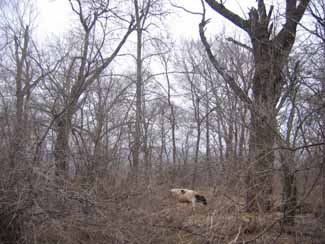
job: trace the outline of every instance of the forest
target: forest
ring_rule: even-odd
[[[0,0],[0,244],[89,244],[177,244],[238,244],[242,243],[307,244],[325,244],[325,0],[265,0],[248,1],[214,0],[52,0],[66,2],[71,17],[61,35],[54,33],[47,36],[39,31],[38,0]],[[185,28],[181,16],[198,19],[197,25],[190,26],[197,36],[180,38],[167,20],[174,19],[172,25]],[[183,188],[197,191],[197,204],[179,202],[173,193]]]

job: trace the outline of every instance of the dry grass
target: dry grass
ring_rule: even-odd
[[[132,179],[113,181],[109,178],[96,178],[92,183],[83,178],[76,178],[72,180],[65,180],[63,186],[59,187],[53,182],[41,177],[33,179],[34,184],[32,190],[23,190],[7,195],[7,199],[1,199],[2,206],[6,205],[8,209],[2,207],[0,224],[11,226],[13,231],[5,236],[3,230],[0,243],[11,243],[3,241],[11,239],[13,243],[59,243],[63,244],[114,243],[118,244],[129,243],[185,244],[218,243],[232,244],[245,242],[249,243],[317,243],[318,238],[314,231],[307,228],[316,225],[316,220],[313,216],[303,215],[297,216],[297,225],[290,231],[282,229],[280,224],[281,214],[277,212],[257,216],[243,212],[244,198],[237,192],[227,190],[226,186],[221,186],[216,189],[204,187],[197,190],[206,195],[208,200],[208,206],[198,205],[194,212],[191,205],[178,204],[169,191],[170,185],[166,183],[135,184]],[[6,196],[3,192],[0,196]],[[13,220],[12,216],[16,216]]]

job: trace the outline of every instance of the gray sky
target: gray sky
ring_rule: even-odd
[[[52,34],[58,35],[62,34],[69,29],[69,25],[70,21],[73,16],[71,12],[68,0],[36,0],[38,3],[38,7],[40,12],[39,25],[39,30],[42,35],[47,34],[47,35]],[[182,10],[175,10],[177,13],[169,17],[169,24],[171,32],[172,33],[182,38],[198,38],[198,24],[200,20],[200,16],[196,16],[186,13]],[[215,34],[220,31],[225,30],[228,34],[234,31],[234,26],[223,18],[212,11],[208,11],[208,17],[213,19],[207,31]],[[226,6],[237,13],[242,16],[248,12],[248,6],[256,6],[256,0],[250,0],[242,1],[240,0],[226,0]],[[192,11],[199,12],[201,11],[201,0],[173,0],[173,2],[178,2],[178,4],[187,9]],[[208,5],[207,8],[209,10]]]
[[[65,28],[69,22],[69,19],[71,15],[70,7],[68,1],[69,0],[36,0],[38,4],[39,12],[39,25],[40,33],[45,34],[45,33],[49,34],[52,33],[56,34],[65,33],[63,32],[67,30],[67,28]]]

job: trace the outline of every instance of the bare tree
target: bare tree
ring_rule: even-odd
[[[321,127],[323,144],[325,140],[325,70],[325,11],[325,0],[315,0],[310,2],[311,3],[308,9],[309,13],[310,13],[314,20],[314,28],[308,30],[318,38],[320,48],[321,52],[319,56],[323,58],[318,61],[319,66],[316,72],[317,76],[315,78],[320,81],[321,85],[321,93],[320,95],[321,99],[320,112],[322,128]],[[325,145],[323,145],[323,159],[321,163],[321,181],[322,197],[321,218],[322,230],[325,231]],[[322,238],[325,239],[325,237]]]
[[[293,226],[295,223],[295,218],[297,207],[297,195],[296,166],[295,160],[296,156],[295,151],[285,150],[279,152],[280,156],[281,168],[283,175],[282,191],[283,197],[283,226]],[[285,87],[286,93],[282,98],[282,105],[286,99],[288,103],[285,116],[286,117],[285,134],[283,139],[278,143],[281,145],[285,144],[286,147],[291,148],[295,148],[298,138],[297,128],[295,126],[298,98],[298,92],[300,89],[300,81],[301,83],[300,74],[300,64],[297,60],[293,65],[293,67],[289,72],[289,67],[286,73],[287,73],[287,83]],[[279,135],[281,134],[279,131]]]
[[[167,84],[167,90],[165,91],[167,96],[167,102],[169,109],[169,115],[168,117],[171,128],[172,151],[172,162],[175,167],[177,159],[176,137],[176,116],[175,112],[176,106],[173,101],[172,98],[173,93],[174,89],[171,80],[170,68],[169,68],[171,61],[171,49],[169,46],[167,51],[165,52],[161,49],[163,49],[160,41],[157,41],[156,44],[158,51],[162,53],[159,55],[159,59],[162,66],[163,71]]]
[[[42,64],[43,60],[41,54],[33,37],[36,12],[31,1],[12,1],[8,2],[4,2],[1,11],[1,27],[5,34],[6,38],[5,47],[8,55],[3,56],[4,61],[0,67],[11,75],[6,76],[10,79],[14,76],[15,104],[15,114],[13,126],[13,132],[9,150],[11,166],[15,167],[19,162],[23,162],[26,158],[31,158],[31,154],[27,154],[27,149],[31,149],[32,142],[31,139],[31,130],[32,126],[29,122],[31,116],[30,103],[33,91],[37,88],[40,82],[51,72],[51,68],[46,71]]]
[[[93,83],[85,94],[86,97],[83,105],[76,114],[76,121],[73,130],[75,142],[78,146],[78,161],[83,161],[84,167],[78,166],[91,179],[97,176],[102,176],[107,172],[106,168],[118,160],[117,150],[122,146],[121,138],[124,126],[128,123],[127,119],[130,106],[127,102],[127,92],[134,83],[133,81],[126,80],[111,72],[107,75],[103,75]]]
[[[55,144],[55,157],[58,171],[68,172],[68,164],[67,160],[69,148],[69,138],[72,127],[72,120],[73,116],[78,109],[79,99],[88,87],[97,80],[102,73],[111,63],[118,54],[121,49],[134,29],[134,22],[133,18],[129,21],[123,19],[123,22],[128,22],[128,26],[126,31],[109,56],[104,53],[104,46],[107,42],[107,26],[111,18],[117,14],[111,9],[110,1],[105,3],[93,1],[86,2],[78,0],[70,0],[70,4],[73,11],[78,17],[82,28],[82,37],[81,50],[79,54],[72,56],[67,69],[65,78],[68,84],[69,94],[63,108],[60,112],[60,117],[57,121],[57,136]],[[96,39],[98,31],[96,27],[102,27],[101,31],[100,40]],[[75,71],[75,77],[73,76]]]
[[[145,109],[146,105],[145,96],[145,84],[151,76],[147,77],[144,75],[150,72],[145,72],[144,63],[146,59],[150,59],[153,55],[143,51],[145,46],[147,50],[152,37],[149,29],[155,26],[154,22],[166,13],[163,11],[164,1],[150,0],[141,1],[133,0],[135,16],[137,39],[136,46],[136,98],[135,125],[134,140],[132,150],[133,161],[132,166],[135,174],[137,174],[139,170],[140,157],[141,153],[141,147],[145,153],[149,151],[146,147],[148,146],[147,130],[149,125],[145,120]],[[149,165],[148,154],[144,153],[144,155],[145,165]]]
[[[268,11],[263,0],[259,0],[257,8],[251,7],[249,14],[249,18],[245,19],[241,17],[227,8],[222,1],[209,0],[204,1],[216,12],[228,20],[247,33],[250,37],[254,59],[255,73],[254,72],[252,92],[253,96],[251,100],[248,96],[216,59],[204,34],[204,30],[207,24],[204,12],[200,28],[200,34],[201,40],[205,47],[210,60],[213,64],[216,70],[220,73],[236,95],[244,102],[250,105],[251,113],[251,127],[249,147],[250,147],[250,159],[254,164],[254,170],[249,173],[247,179],[248,188],[247,195],[247,211],[268,210],[271,206],[272,182],[271,171],[274,160],[274,153],[272,153],[272,148],[275,142],[277,122],[276,120],[277,112],[277,104],[281,95],[283,86],[282,67],[287,63],[287,59],[295,40],[297,26],[303,15],[310,0],[297,1],[287,0],[285,11],[285,23],[281,29],[275,34],[271,19],[274,8],[272,4]]]
[[[150,6],[150,1],[147,2],[146,8],[142,14],[140,12],[140,8],[137,0],[134,0],[135,13],[136,19],[137,45],[136,64],[136,104],[135,133],[134,137],[133,156],[133,164],[132,166],[134,170],[134,174],[137,175],[139,167],[139,160],[141,144],[141,114],[143,113],[142,108],[142,88],[143,84],[142,77],[142,36],[143,32],[144,24],[147,18],[148,13]]]

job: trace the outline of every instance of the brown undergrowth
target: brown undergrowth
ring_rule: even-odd
[[[0,233],[1,243],[65,243],[69,244],[108,243],[124,244],[131,243],[187,244],[214,243],[232,244],[239,243],[317,243],[317,236],[307,228],[316,224],[316,219],[311,215],[306,214],[297,216],[297,225],[289,231],[281,227],[281,213],[275,211],[264,215],[258,214],[244,213],[244,196],[235,191],[230,191],[227,186],[209,187],[205,186],[197,189],[208,198],[208,206],[198,205],[193,209],[191,205],[178,204],[169,191],[170,185],[166,183],[149,182],[145,184],[138,180],[136,185],[133,178],[126,178],[117,182],[108,177],[100,178],[95,178],[90,182],[87,178],[77,177],[73,179],[50,180],[45,177],[33,177],[33,185],[24,184],[16,185],[10,192],[7,187],[2,187]],[[57,182],[62,182],[59,188]]]

